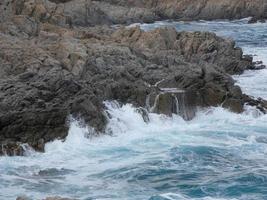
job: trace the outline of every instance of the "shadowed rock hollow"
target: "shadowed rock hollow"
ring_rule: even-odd
[[[254,100],[243,94],[239,87],[235,86],[230,74],[240,74],[246,69],[254,68],[251,57],[243,56],[242,50],[236,46],[233,41],[221,38],[212,33],[193,32],[195,33],[179,32],[171,28],[158,29],[148,32],[144,32],[138,27],[132,28],[101,26],[96,24],[105,24],[109,19],[113,23],[118,22],[103,12],[97,5],[109,3],[124,7],[126,2],[104,1],[73,1],[57,4],[50,1],[23,1],[14,1],[7,6],[8,0],[1,4],[1,8],[6,14],[0,25],[0,154],[21,155],[25,146],[20,145],[26,143],[40,152],[44,150],[44,144],[57,138],[65,138],[68,132],[68,119],[70,115],[95,128],[96,134],[104,132],[106,123],[103,101],[108,100],[117,100],[123,103],[131,103],[138,107],[142,107],[152,112],[167,114],[178,113],[187,120],[193,117],[197,107],[222,106],[238,113],[243,111],[243,105],[247,103],[258,106],[263,112],[267,102],[260,100]],[[81,15],[88,4],[91,5],[85,21],[78,21],[83,19]],[[95,24],[95,27],[79,27],[75,25],[86,25]],[[129,1],[130,5],[142,7],[141,1],[138,5]],[[151,12],[147,3],[144,9]],[[105,14],[100,19],[98,13]],[[93,13],[93,18],[89,17]]]

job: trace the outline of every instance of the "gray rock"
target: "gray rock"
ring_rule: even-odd
[[[222,106],[236,112],[242,112],[244,103],[256,106],[265,114],[267,105],[266,101],[260,99],[256,100],[242,93],[229,74],[238,74],[257,65],[252,60],[245,56],[240,48],[236,48],[233,41],[221,38],[211,33],[193,32],[195,33],[179,32],[172,28],[157,29],[149,32],[142,31],[139,27],[131,28],[101,26],[89,27],[82,27],[89,24],[97,24],[116,23],[118,18],[128,20],[144,19],[149,15],[141,16],[140,10],[163,5],[161,1],[156,5],[152,5],[152,1],[148,1],[144,8],[141,1],[132,2],[124,1],[92,1],[76,0],[65,2],[59,2],[27,0],[23,1],[12,1],[12,8],[6,9],[6,16],[7,20],[0,25],[0,147],[0,154],[13,155],[24,155],[24,145],[28,144],[37,151],[44,151],[45,143],[58,139],[64,139],[67,135],[71,117],[80,120],[82,125],[89,125],[93,127],[96,135],[104,132],[107,121],[103,101],[110,100],[116,100],[122,103],[131,103],[138,108],[143,107],[140,111],[145,121],[149,121],[145,108],[151,112],[162,113],[167,115],[178,114],[187,120],[192,119],[198,107]],[[125,15],[125,6],[128,4],[139,9],[133,11],[131,7]],[[104,7],[112,3],[112,10]],[[103,18],[98,17],[99,11]],[[123,8],[119,13],[118,8]],[[86,7],[84,3],[91,5]]]
[[[20,196],[15,199],[17,200],[32,200],[32,199],[26,196]]]
[[[43,22],[48,22],[63,26],[79,25],[84,26],[89,26],[108,24],[128,24],[138,22],[152,22],[158,20],[168,19],[187,20],[197,20],[201,19],[205,20],[224,19],[238,19],[252,16],[250,23],[259,21],[264,22],[267,17],[267,4],[266,0],[256,0],[252,1],[248,0],[223,0],[219,1],[213,0],[190,0],[186,1],[180,0],[160,0],[156,1],[152,0],[134,0],[136,1],[128,0],[44,0],[38,1],[34,0],[5,0],[0,3],[0,20],[4,22],[15,14],[23,14]]]

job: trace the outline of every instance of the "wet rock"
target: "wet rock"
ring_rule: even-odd
[[[32,200],[32,199],[26,196],[20,196],[15,199],[17,200]]]
[[[243,112],[243,106],[242,102],[238,99],[228,98],[230,99],[226,99],[223,103],[222,106],[229,109],[234,112],[236,113],[240,113]]]
[[[159,94],[155,99],[155,106],[153,110],[153,112],[155,112],[159,114],[164,114],[168,116],[171,116],[173,112],[173,101],[174,103],[173,97],[171,93],[162,93],[164,94]]]
[[[49,168],[49,169],[40,170],[37,175],[39,176],[46,177],[52,177],[65,175],[71,173],[75,171],[71,170],[62,168],[60,169],[53,168]]]
[[[13,156],[20,156],[24,155],[24,152],[25,150],[20,142],[11,142],[5,141],[5,142],[1,144],[0,151],[0,155]]]
[[[261,137],[257,137],[256,140],[259,144],[260,143],[267,144],[267,138],[264,136],[259,136]]]
[[[163,93],[162,90],[159,94],[153,95],[149,94],[147,98],[147,106],[149,111],[152,112],[160,114],[164,114],[168,116],[172,116],[172,114],[176,114],[181,116],[184,120],[189,120],[193,119],[196,113],[198,105],[200,105],[199,98],[199,97],[196,92],[179,90],[175,91],[176,88],[172,88],[172,90],[168,90],[166,89]]]
[[[197,109],[199,105],[203,106],[203,105],[199,96],[199,93],[195,91],[187,91],[183,93],[179,93],[175,94],[176,110],[176,113],[175,111],[173,112],[183,117],[183,119],[187,120],[191,120],[194,118],[197,111]]]
[[[249,24],[258,23],[256,22],[264,23],[267,21],[263,18],[265,17],[255,16],[251,18],[248,22]]]
[[[247,22],[250,24],[257,23],[258,20],[257,17],[253,17]]]
[[[144,108],[140,107],[141,108],[137,108],[136,110],[142,117],[144,121],[144,122],[148,123],[150,121],[149,114],[148,116],[149,112]]]

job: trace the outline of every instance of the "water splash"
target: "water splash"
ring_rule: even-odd
[[[100,137],[90,138],[86,137],[91,130],[86,127],[80,127],[79,122],[72,121],[68,136],[65,141],[55,141],[46,145],[44,154],[37,153],[31,154],[26,157],[0,157],[0,199],[13,199],[17,196],[25,194],[38,199],[48,196],[60,195],[83,199],[132,199],[137,200],[155,198],[162,198],[163,191],[181,195],[188,199],[201,200],[215,195],[226,199],[230,199],[224,191],[230,191],[234,187],[246,194],[252,199],[256,198],[250,191],[246,191],[243,185],[246,179],[253,188],[261,194],[265,195],[263,186],[267,184],[267,163],[265,158],[267,154],[267,144],[265,143],[267,118],[264,114],[255,118],[252,107],[243,114],[233,114],[222,108],[213,108],[198,113],[195,119],[189,122],[185,121],[179,116],[168,117],[167,116],[149,113],[150,122],[146,123],[134,107],[128,104],[121,106],[113,102],[106,102],[107,111],[110,116],[108,127],[113,134]],[[237,199],[242,199],[237,192]],[[45,176],[37,175],[45,172]],[[258,200],[265,198],[256,196]],[[179,197],[171,195],[172,198]]]
[[[180,116],[185,120],[189,120],[193,119],[196,113],[197,109],[196,100],[195,100],[197,95],[190,92],[189,92],[175,88],[160,88],[160,92],[157,94],[148,94],[146,100],[146,108],[149,112],[156,113],[161,113],[170,116],[173,114],[176,114]],[[152,101],[152,105],[151,107],[151,103]]]

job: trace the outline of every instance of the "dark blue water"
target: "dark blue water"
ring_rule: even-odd
[[[177,116],[170,118],[150,113],[151,122],[147,125],[131,105],[126,105],[119,108],[107,102],[108,110],[113,118],[109,121],[109,128],[116,134],[112,136],[104,136],[99,138],[89,139],[85,137],[91,128],[79,128],[75,120],[71,125],[68,137],[65,142],[55,141],[46,146],[46,153],[42,154],[29,151],[27,157],[0,157],[0,200],[12,200],[19,195],[27,195],[35,199],[56,195],[81,199],[100,200],[108,199],[117,200],[267,200],[267,116],[261,115],[253,108],[248,107],[244,114],[235,114],[221,108],[214,108],[200,112],[194,120],[187,122]],[[179,30],[206,30],[213,31],[225,37],[232,37],[238,40],[237,44],[243,47],[247,53],[257,54],[256,59],[267,61],[266,52],[267,47],[266,36],[266,24],[247,25],[244,20],[234,22],[198,22],[186,23],[162,22],[150,25],[144,25],[143,28],[149,29],[161,26],[174,26]],[[247,72],[241,76],[236,76],[237,83],[249,94],[267,97],[266,70],[255,72]]]

